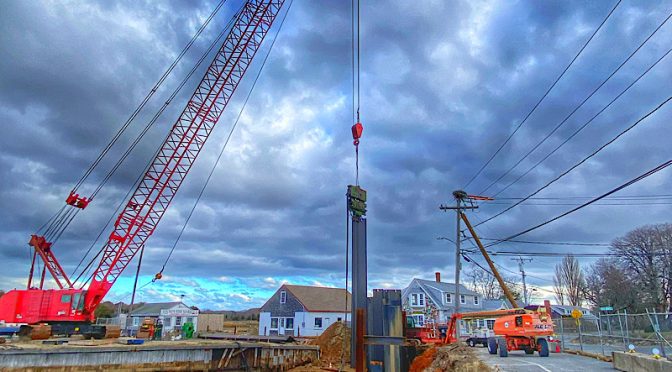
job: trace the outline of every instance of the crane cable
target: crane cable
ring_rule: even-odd
[[[149,99],[163,83],[175,66],[188,50],[204,29],[226,1],[222,0],[213,11],[168,69],[129,118],[107,146],[85,173],[80,180],[73,188],[72,193],[75,193],[78,188],[90,174],[104,156],[114,144],[125,130],[146,104]],[[107,174],[99,184],[91,195],[89,201],[93,199],[116,171],[144,136],[150,128],[158,119],[207,56],[217,42],[213,42],[210,47],[199,60],[190,72],[173,92],[169,98],[140,133],[111,170]],[[55,238],[60,237],[74,219],[76,214],[83,208],[71,206],[77,211],[66,219],[63,215],[64,211],[68,204],[65,204],[58,212],[37,230],[37,234],[46,226],[51,238]],[[224,30],[230,27],[230,23]],[[52,245],[56,242],[53,240]],[[47,234],[45,231],[45,238]]]
[[[221,148],[217,158],[210,171],[203,186],[200,191],[195,202],[192,207],[189,213],[160,270],[151,281],[142,286],[141,288],[161,278],[165,269],[189,222],[207,187],[236,128],[240,120],[248,102],[255,88],[277,39],[293,3],[293,0],[290,0],[281,22],[264,58],[260,68],[243,103],[237,117],[232,126]]]
[[[518,201],[512,205],[492,216],[475,225],[478,226],[488,222],[497,217],[509,211],[523,202],[537,194],[565,176],[572,171],[602,151],[602,150],[616,141],[621,137],[634,128],[669,102],[672,98],[672,96],[669,96],[656,107],[641,117],[628,127],[611,139],[568,169],[563,172],[552,180],[526,197]]]
[[[226,2],[228,0],[221,0],[192,37],[162,75],[152,88],[146,95],[141,102],[135,109],[130,116],[109,142],[75,185],[72,190],[74,192],[81,186],[106,155],[135,118],[161,86],[174,69],[204,30]]]
[[[356,123],[351,127],[351,131],[355,148],[355,185],[359,187],[359,144],[363,129],[360,119],[360,48],[360,24],[360,11],[361,7],[360,0],[358,0],[355,7],[355,0],[351,0],[351,66],[352,88],[352,120]],[[346,196],[346,223],[345,266],[345,280],[344,297],[346,314],[343,321],[347,321],[348,301],[349,267],[349,241],[350,221],[353,217],[350,212],[348,196]],[[347,341],[344,336],[341,350],[339,371],[343,371],[346,363],[345,358],[345,352],[347,345]],[[351,315],[351,322],[355,321]]]
[[[144,129],[140,135],[131,146],[130,150],[136,146],[139,141],[165,110],[169,104],[173,99],[186,84],[191,77],[198,69],[202,63],[212,51],[219,43],[222,37],[228,33],[235,20],[243,9],[242,5],[238,11],[234,13],[226,26],[221,30],[219,34],[211,43],[208,48],[201,56],[178,86],[172,93],[168,100],[164,104],[157,112]],[[96,243],[116,216],[118,216],[123,206],[126,202],[130,195],[137,187],[146,173],[152,165],[152,161],[159,154],[161,147],[159,146],[154,154],[149,159],[144,169],[139,175],[135,182],[131,185],[125,196],[121,199],[120,203],[115,211],[111,216],[85,254],[80,261],[73,273],[77,270],[84,260],[89,254]],[[79,276],[81,277],[87,269],[100,254],[104,248],[104,245]],[[161,143],[163,143],[171,136],[169,132]],[[103,186],[100,184],[98,190]],[[131,152],[127,150],[127,153]]]
[[[499,147],[471,178],[463,188],[466,189],[483,171],[501,151],[506,144],[509,143],[512,138],[535,111],[553,89],[560,80],[574,63],[599,31],[611,16],[620,4],[622,0],[618,0],[614,7],[610,11],[597,28],[562,72],[555,80],[524,118],[516,127],[514,130]]]

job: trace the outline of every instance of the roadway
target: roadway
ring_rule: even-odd
[[[485,347],[474,347],[477,356],[487,364],[497,370],[503,372],[550,372],[561,371],[592,372],[615,371],[611,363],[603,362],[592,358],[569,354],[559,353],[551,353],[550,357],[544,358],[539,357],[537,353],[533,355],[527,355],[522,351],[517,351],[509,352],[509,356],[505,358],[501,358],[497,355],[490,355]]]

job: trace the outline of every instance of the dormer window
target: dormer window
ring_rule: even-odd
[[[280,302],[281,304],[285,304],[286,302],[286,291],[281,291],[280,294]]]
[[[425,305],[425,294],[423,293],[412,293],[410,297],[411,306],[420,307],[424,307]]]
[[[452,303],[452,294],[450,293],[445,293],[445,303]]]

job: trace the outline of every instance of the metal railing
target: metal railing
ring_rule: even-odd
[[[656,348],[660,356],[672,360],[672,313],[668,312],[663,313],[650,311],[645,313],[631,314],[626,311],[619,311],[612,314],[599,314],[595,316],[586,316],[580,319],[567,318],[555,319],[555,331],[561,342],[562,348],[577,350],[610,356],[613,351],[627,351],[633,346],[635,351],[653,355]]]

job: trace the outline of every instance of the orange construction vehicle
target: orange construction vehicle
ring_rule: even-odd
[[[465,223],[481,252],[499,283],[505,295],[514,308],[510,310],[498,310],[494,311],[454,314],[451,319],[445,340],[446,343],[457,342],[456,333],[457,321],[465,317],[476,317],[489,316],[496,317],[493,329],[496,337],[488,337],[487,344],[490,355],[499,353],[500,357],[507,357],[509,351],[522,350],[527,354],[533,354],[536,350],[541,357],[549,357],[548,337],[553,335],[554,331],[549,300],[544,302],[545,306],[534,312],[519,308],[517,301],[502,278],[463,211],[459,211],[459,216]]]

